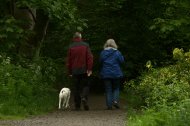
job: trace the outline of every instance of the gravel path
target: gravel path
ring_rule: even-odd
[[[26,119],[22,120],[8,120],[0,121],[0,126],[125,126],[126,114],[125,107],[126,103],[123,101],[121,101],[121,109],[105,110],[105,96],[103,95],[93,95],[89,97],[89,102],[90,110],[88,111],[80,110],[82,111],[76,111],[72,110],[73,106],[72,102],[71,105],[71,110],[58,110],[53,112],[46,115],[39,116]]]

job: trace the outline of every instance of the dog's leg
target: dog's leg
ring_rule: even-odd
[[[63,99],[63,108],[67,108],[65,107],[66,105],[66,96],[64,96]]]
[[[67,108],[71,107],[69,105],[70,93],[69,91],[67,98],[66,99],[66,108]]]
[[[59,109],[61,109],[61,104],[62,100],[60,96],[59,98]]]

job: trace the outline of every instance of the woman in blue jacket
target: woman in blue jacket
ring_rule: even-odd
[[[113,106],[118,109],[119,109],[119,100],[120,84],[120,80],[123,76],[123,74],[120,66],[123,62],[124,64],[124,58],[119,50],[117,50],[118,47],[113,39],[108,39],[105,44],[104,46],[104,50],[101,52],[100,56],[101,70],[100,74],[105,86],[106,96],[106,102],[107,108],[108,110],[112,110],[112,106]]]

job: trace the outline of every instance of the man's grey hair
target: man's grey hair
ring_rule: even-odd
[[[80,32],[75,32],[74,36],[72,37],[75,38],[82,38],[82,36]]]
[[[118,47],[114,40],[115,39],[108,39],[104,45],[104,49],[108,47],[111,47],[117,49]]]

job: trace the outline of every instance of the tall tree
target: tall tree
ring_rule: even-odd
[[[9,46],[12,45],[10,49],[12,49],[16,47],[17,52],[20,52],[20,55],[25,55],[30,57],[31,58],[38,58],[41,47],[45,38],[46,34],[49,24],[49,22],[56,22],[58,26],[63,27],[73,26],[72,25],[72,23],[76,22],[76,18],[74,17],[76,9],[72,1],[68,0],[57,0],[53,1],[49,0],[40,0],[42,1],[34,0],[30,1],[24,0],[6,0],[6,2],[1,2],[0,6],[4,7],[1,16],[2,17],[0,25],[4,27],[4,29],[1,29],[0,34],[0,41],[9,41]],[[21,42],[17,43],[10,42],[14,40],[15,41],[23,41]],[[9,39],[13,36],[15,36],[16,37],[11,40]],[[23,35],[23,38],[17,36],[19,35]],[[16,29],[12,27],[17,27],[17,31]],[[9,33],[11,33],[10,37]]]

